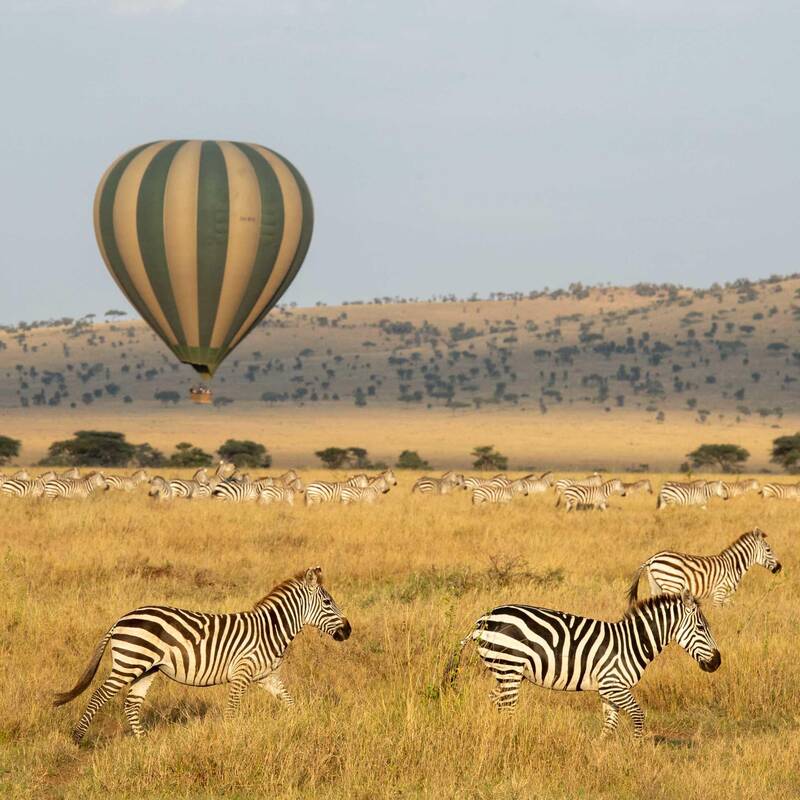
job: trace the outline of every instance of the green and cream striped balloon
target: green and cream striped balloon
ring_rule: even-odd
[[[312,237],[313,211],[310,193],[300,173],[283,157],[263,146],[236,142],[183,140],[154,142],[130,150],[111,165],[99,183],[95,198],[94,223],[99,249],[108,268],[124,295],[178,358],[209,378],[236,345],[257,325],[282,296],[301,267]]]

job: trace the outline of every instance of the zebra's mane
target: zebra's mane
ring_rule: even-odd
[[[754,528],[741,534],[738,538],[731,543],[728,547],[729,548],[748,539],[757,539],[761,537],[767,535],[758,528]]]
[[[302,570],[293,576],[277,584],[265,595],[254,604],[253,608],[256,609],[266,604],[276,596],[286,589],[293,585],[302,585],[305,579],[305,570]],[[318,582],[322,586],[322,576],[318,574]]]
[[[666,593],[655,595],[638,601],[627,609],[623,617],[623,621],[629,619],[638,615],[639,612],[650,610],[657,610],[665,606],[673,604],[681,600],[680,596]]]

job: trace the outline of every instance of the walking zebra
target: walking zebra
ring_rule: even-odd
[[[616,493],[624,497],[626,493],[623,483],[618,479],[612,479],[599,486],[588,486],[580,484],[575,484],[566,487],[558,497],[556,503],[556,507],[560,506],[562,499],[565,501],[566,511],[592,509],[607,510],[608,498]]]
[[[27,497],[36,498],[41,497],[44,493],[45,482],[40,479],[22,479],[6,478],[0,485],[0,492],[5,495],[18,498]]]
[[[348,478],[342,482],[315,481],[307,485],[305,493],[305,502],[306,506],[311,506],[316,504],[340,502],[341,498],[341,492],[346,487],[364,488],[369,485],[370,479],[364,474],[359,474]]]
[[[640,576],[644,571],[648,578],[651,594],[655,595],[664,592],[676,594],[686,590],[699,599],[711,598],[712,602],[718,606],[725,604],[736,590],[745,573],[755,564],[761,565],[776,575],[782,568],[766,540],[766,533],[757,528],[743,534],[718,554],[713,556],[697,556],[669,551],[662,551],[652,556],[637,569],[627,596],[630,605],[637,601]]]
[[[190,500],[203,498],[211,496],[213,488],[205,472],[205,468],[197,471],[192,479],[170,479],[168,482],[170,490],[170,497],[183,498]]]
[[[505,504],[511,502],[517,494],[521,494],[526,497],[528,493],[527,483],[525,479],[517,479],[506,484],[495,482],[492,480],[474,489],[472,495],[472,502],[473,506],[480,505],[485,503],[496,504]]]
[[[49,501],[58,498],[73,498],[86,499],[98,489],[106,489],[107,485],[106,479],[101,472],[94,472],[81,479],[57,478],[44,483],[44,495]]]
[[[141,484],[149,480],[147,470],[141,469],[135,472],[130,476],[124,476],[112,475],[106,477],[107,490],[120,490],[126,492],[132,492]]]
[[[551,471],[547,471],[537,478],[535,477],[526,477],[525,480],[529,494],[542,493],[548,491],[555,481]]]
[[[628,483],[623,482],[623,486],[625,495],[631,495],[641,493],[654,494],[651,481],[647,479],[637,481]]]
[[[747,480],[738,480],[734,482],[730,482],[724,481],[722,482],[726,495],[725,499],[729,499],[742,496],[752,491],[759,492],[761,487],[756,479],[749,479]]]
[[[601,697],[604,717],[603,736],[616,731],[619,710],[624,710],[632,719],[636,739],[643,735],[644,714],[631,692],[649,663],[674,640],[708,672],[714,672],[721,664],[720,654],[698,603],[687,591],[680,595],[663,595],[643,601],[630,608],[619,622],[607,622],[543,608],[521,605],[500,606],[481,617],[449,662],[445,672],[445,682],[453,685],[457,676],[461,653],[468,642],[477,640],[479,656],[498,682],[491,696],[498,709],[515,711],[522,678],[545,688],[568,691],[597,691]]]
[[[800,483],[796,484],[789,484],[767,483],[761,489],[761,496],[766,499],[770,498],[783,499],[800,499]]]
[[[173,499],[172,491],[169,483],[163,478],[159,476],[154,476],[149,482],[150,488],[148,492],[148,495],[159,502]]]
[[[299,478],[287,486],[280,486],[274,485],[265,487],[260,491],[258,502],[261,504],[267,504],[284,502],[289,505],[293,505],[295,495],[303,492],[304,490],[302,483]]]
[[[416,481],[411,489],[412,493],[441,495],[448,494],[455,489],[463,486],[465,481],[464,476],[451,471],[447,471],[439,478],[427,476],[423,476]]]
[[[556,495],[560,495],[567,487],[572,486],[597,487],[601,486],[604,482],[602,476],[596,472],[591,475],[579,480],[566,478],[557,480],[553,485]]]
[[[388,493],[391,486],[383,473],[371,480],[367,487],[344,486],[341,490],[339,500],[343,504],[363,503],[372,504],[383,494]]]
[[[109,642],[112,655],[111,673],[93,694],[84,713],[72,731],[74,742],[81,742],[96,712],[122,688],[129,687],[124,704],[124,712],[136,738],[144,734],[140,719],[140,708],[158,671],[183,685],[202,686],[231,683],[225,715],[228,719],[235,713],[245,690],[254,682],[288,705],[294,702],[277,673],[288,645],[305,625],[310,625],[342,642],[350,636],[351,626],[323,585],[321,567],[313,567],[277,585],[248,612],[222,614],[204,613],[163,606],[144,606],[128,613],[116,621],[100,642],[84,672],[72,690],[55,695],[54,706],[70,702],[90,685]]]
[[[267,487],[259,481],[249,481],[240,483],[228,480],[220,483],[212,489],[211,493],[213,498],[218,501],[227,501],[239,503],[248,502],[253,502],[257,500],[262,489]]]
[[[692,506],[699,506],[705,509],[711,497],[716,496],[727,499],[723,483],[717,480],[712,482],[696,481],[691,483],[669,482],[662,485],[657,500],[656,509],[662,509],[669,505]]]

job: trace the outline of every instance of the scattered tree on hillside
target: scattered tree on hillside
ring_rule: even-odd
[[[478,470],[503,470],[507,469],[508,461],[507,457],[494,450],[494,445],[487,446],[478,446],[473,449],[470,455],[476,459],[473,463],[473,467]]]
[[[777,437],[773,442],[771,462],[780,464],[787,472],[800,472],[800,432],[793,435],[789,435]]]
[[[227,461],[233,462],[237,467],[268,468],[272,465],[272,458],[265,446],[250,440],[238,440],[228,439],[218,449],[219,455]]]
[[[169,466],[180,467],[197,467],[210,466],[213,461],[212,456],[201,449],[187,442],[181,442],[176,445],[176,452],[171,455],[168,462]]]
[[[127,466],[135,456],[136,446],[126,441],[125,434],[117,432],[88,430],[75,432],[73,439],[53,442],[48,449],[48,455],[39,463],[49,466],[91,466],[112,467]]]
[[[746,449],[734,444],[704,444],[687,455],[693,467],[697,468],[706,467],[714,467],[725,473],[736,472],[741,464],[747,461],[750,455]]]
[[[20,441],[0,434],[0,465],[4,465],[10,460],[18,456],[21,445]]]
[[[329,447],[314,453],[326,467],[330,469],[352,468],[361,469],[367,469],[375,467],[368,459],[368,454],[366,449],[358,447],[341,448],[335,447]]]

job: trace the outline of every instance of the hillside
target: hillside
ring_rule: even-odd
[[[0,410],[8,436],[22,428],[45,432],[60,425],[63,436],[91,420],[138,419],[137,429],[169,419],[172,438],[189,438],[196,427],[216,426],[222,435],[240,419],[346,419],[356,430],[379,419],[391,419],[398,410],[419,419],[540,417],[549,425],[578,417],[608,424],[649,423],[792,428],[800,414],[800,351],[794,338],[800,313],[800,276],[694,290],[671,286],[599,287],[481,299],[416,302],[379,301],[331,306],[277,309],[230,357],[213,381],[217,408],[192,408],[186,394],[196,378],[189,368],[179,364],[142,322],[71,321],[65,324],[20,325],[0,331]]]

